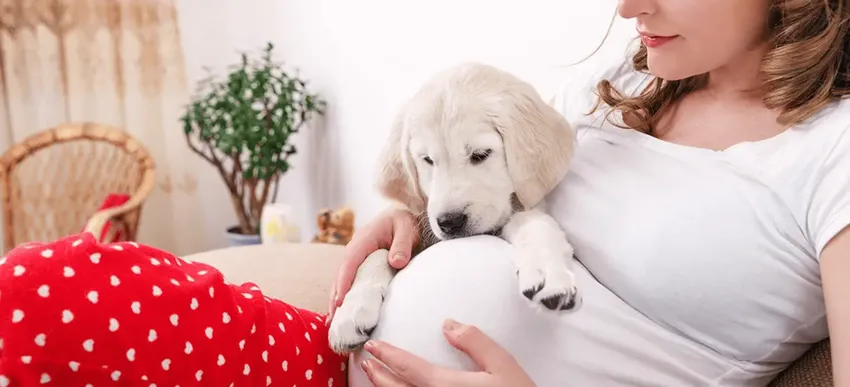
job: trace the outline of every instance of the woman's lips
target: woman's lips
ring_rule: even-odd
[[[640,33],[642,42],[644,45],[650,48],[656,48],[661,46],[669,42],[678,37],[678,35],[670,36],[662,36],[654,35],[646,33]]]

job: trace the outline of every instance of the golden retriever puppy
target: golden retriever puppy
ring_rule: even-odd
[[[427,82],[403,107],[395,119],[389,139],[380,156],[378,189],[385,196],[400,203],[419,216],[423,236],[419,251],[441,240],[486,234],[502,237],[516,248],[516,266],[521,293],[542,310],[561,311],[576,311],[582,302],[571,267],[573,250],[560,227],[544,210],[544,198],[565,176],[573,151],[576,135],[563,116],[543,101],[531,85],[506,72],[489,65],[474,63],[464,63],[441,72]],[[358,270],[352,287],[331,321],[329,340],[332,350],[341,353],[355,350],[365,343],[378,323],[382,303],[395,271],[387,262],[387,250],[379,250],[368,257]]]

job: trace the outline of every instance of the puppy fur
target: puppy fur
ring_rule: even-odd
[[[403,205],[418,217],[422,234],[418,252],[441,240],[484,234],[498,235],[517,248],[516,263],[520,293],[540,310],[563,312],[579,310],[581,297],[575,282],[572,266],[573,249],[557,222],[544,211],[544,198],[566,174],[574,150],[575,134],[564,117],[543,101],[531,85],[504,71],[489,65],[469,62],[442,71],[425,83],[399,111],[379,160],[378,189],[381,194]],[[378,322],[382,303],[395,271],[387,262],[387,250],[379,250],[370,255],[358,269],[351,289],[335,313],[330,325],[329,340],[332,349],[340,354],[355,350],[367,341]]]

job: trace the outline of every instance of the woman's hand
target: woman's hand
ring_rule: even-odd
[[[482,371],[474,372],[453,370],[434,365],[406,351],[383,342],[367,342],[365,349],[381,362],[371,359],[364,361],[361,365],[369,378],[376,387],[429,387],[433,386],[452,387],[534,387],[534,383],[510,354],[477,328],[448,320],[444,325],[444,333],[448,341],[455,347],[467,354],[479,367]]]
[[[397,208],[391,208],[381,214],[369,223],[358,230],[346,246],[343,261],[338,271],[337,279],[332,289],[328,315],[326,322],[330,321],[336,308],[341,305],[342,301],[352,285],[357,269],[365,260],[368,255],[380,249],[389,249],[388,257],[390,265],[397,269],[401,269],[407,265],[411,257],[413,246],[418,242],[419,236],[415,218],[408,210]]]

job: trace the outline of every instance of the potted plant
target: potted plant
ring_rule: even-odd
[[[229,193],[239,223],[226,230],[231,245],[260,243],[259,229],[263,206],[276,198],[280,177],[291,168],[290,159],[296,152],[296,148],[291,142],[293,136],[316,115],[324,114],[325,102],[307,90],[307,82],[287,72],[273,60],[273,44],[268,43],[258,59],[243,53],[239,64],[231,66],[223,79],[210,76],[200,81],[198,92],[187,107],[181,119],[189,148],[213,166],[221,177]]]

